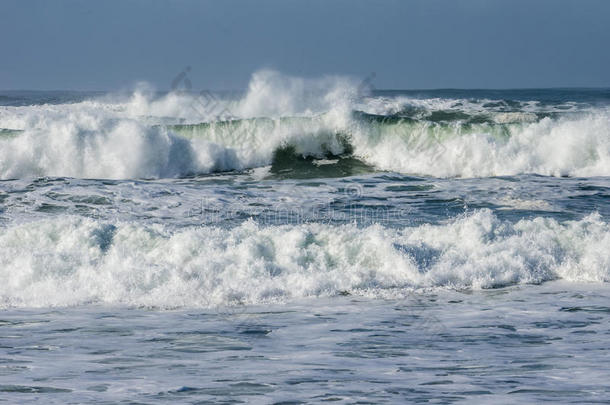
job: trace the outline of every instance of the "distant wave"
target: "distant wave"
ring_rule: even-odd
[[[600,112],[575,118],[545,118],[536,122],[492,123],[435,122],[414,120],[391,116],[373,120],[359,114],[338,118],[330,114],[312,118],[247,119],[186,125],[148,126],[134,120],[80,117],[73,121],[50,122],[46,129],[0,132],[0,179],[40,176],[60,176],[115,179],[176,177],[230,170],[240,170],[270,165],[279,151],[290,148],[295,159],[313,158],[320,159],[336,156],[350,156],[378,169],[411,174],[444,177],[479,177],[533,173],[556,176],[610,176],[610,119],[607,112]]]
[[[265,303],[305,297],[331,296],[345,293],[372,296],[399,294],[419,288],[490,288],[560,279],[571,281],[610,282],[610,225],[593,214],[579,221],[558,222],[552,219],[538,218],[511,223],[501,221],[487,209],[452,219],[447,224],[391,229],[376,225],[360,229],[352,225],[334,226],[322,224],[287,225],[264,227],[248,221],[232,229],[201,227],[173,230],[157,225],[100,222],[92,219],[61,217],[31,223],[11,225],[0,234],[0,276],[5,282],[0,285],[0,307],[30,307],[65,306],[95,303],[163,307],[209,307],[242,303]]]
[[[58,176],[117,179],[178,177],[222,171],[239,170],[271,165],[279,152],[289,149],[294,159],[326,159],[333,156],[347,156],[373,168],[410,174],[443,177],[483,177],[532,173],[555,176],[610,176],[610,110],[605,106],[577,112],[565,106],[541,110],[534,103],[480,100],[419,99],[376,97],[359,94],[354,83],[342,78],[327,78],[316,81],[286,77],[273,72],[262,72],[255,75],[247,92],[240,99],[202,98],[190,94],[172,93],[157,99],[141,88],[126,100],[112,100],[110,96],[77,103],[0,108],[0,127],[13,129],[0,130],[0,179],[42,176]]]

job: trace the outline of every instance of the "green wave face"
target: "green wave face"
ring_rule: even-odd
[[[74,156],[75,167],[82,164],[84,169],[75,169],[74,174],[91,167],[89,176],[111,175],[120,179],[135,170],[143,178],[194,175],[216,172],[268,167],[268,175],[277,178],[339,177],[386,170],[407,174],[441,177],[481,177],[527,173],[550,175],[577,175],[604,174],[610,165],[610,146],[606,135],[609,130],[606,110],[588,114],[552,116],[519,111],[485,112],[428,111],[426,118],[415,118],[416,113],[403,111],[389,115],[378,115],[357,111],[334,110],[320,115],[306,117],[254,118],[187,124],[161,125],[135,125],[133,119],[119,125],[114,120],[94,131],[85,128],[77,137],[64,135],[64,127],[52,128],[55,132],[39,129],[32,129],[32,143],[46,159],[40,159],[41,163],[53,165],[50,169],[26,168],[37,173],[62,173],[64,160],[56,151],[82,153],[93,160],[86,166],[79,156]],[[17,176],[12,172],[22,170],[18,160],[30,158],[14,155],[21,150],[12,140],[24,131],[1,129],[0,138],[4,144],[3,177]],[[99,157],[108,152],[125,165],[115,169],[116,165],[99,167],[98,162],[106,163],[112,160]],[[44,147],[49,140],[59,140],[67,145],[65,149]],[[125,143],[131,144],[132,152],[125,153]],[[134,166],[130,163],[132,158],[142,162]],[[159,160],[152,158],[158,155],[166,157]],[[568,156],[559,160],[553,156]],[[79,143],[73,148],[75,138]]]
[[[275,150],[270,170],[267,178],[276,179],[303,179],[344,177],[375,172],[375,168],[369,165],[350,154],[345,154],[338,156],[331,155],[324,159],[315,159],[312,157],[304,157],[296,153],[294,147],[289,146]]]
[[[229,147],[270,146],[268,141],[275,140],[274,151],[290,147],[291,153],[295,156],[326,158],[333,156],[353,155],[354,149],[352,142],[356,135],[363,137],[366,143],[373,145],[387,139],[399,139],[411,148],[421,149],[431,142],[442,142],[458,137],[471,135],[484,134],[500,141],[506,141],[513,132],[520,130],[529,123],[529,118],[515,116],[512,122],[497,122],[497,119],[476,120],[472,119],[462,120],[462,115],[451,115],[449,120],[441,121],[418,120],[397,115],[385,116],[354,112],[348,121],[337,123],[327,115],[312,117],[285,117],[277,119],[265,118],[255,118],[194,124],[165,126],[169,130],[188,139],[199,139]],[[314,144],[318,142],[316,151],[305,151],[301,146],[309,141]]]
[[[478,134],[485,134],[499,140],[506,140],[515,131],[523,128],[524,123],[508,123],[486,122],[476,123],[458,120],[438,122],[423,120],[415,120],[407,118],[361,115],[361,119],[357,126],[358,131],[368,137],[371,142],[379,141],[383,138],[400,138],[407,143],[419,142],[427,140],[444,141],[457,137]]]
[[[366,161],[369,153],[390,140],[413,152],[430,150],[443,143],[462,137],[482,134],[501,143],[506,143],[513,133],[522,129],[532,117],[526,116],[501,116],[509,123],[499,123],[497,117],[486,119],[467,117],[463,114],[437,115],[434,121],[418,119],[396,115],[389,116],[352,112],[347,118],[342,120],[328,114],[312,117],[255,118],[184,125],[172,125],[165,128],[180,136],[192,140],[202,140],[240,151],[245,154],[259,152],[266,156],[263,160],[271,166],[269,176],[275,178],[297,178],[340,177],[372,172],[376,168]]]
[[[23,133],[23,130],[19,130],[9,129],[0,128],[0,139],[9,139],[14,138],[18,136],[22,133]]]
[[[355,111],[347,123],[335,123],[324,115],[316,117],[285,117],[277,119],[263,118],[256,118],[193,124],[168,125],[166,128],[183,137],[190,139],[202,139],[228,146],[239,146],[240,142],[258,138],[262,139],[276,132],[304,137],[325,135],[339,137],[346,147],[355,131],[368,133],[372,140],[381,137],[400,137],[405,139],[427,137],[440,140],[458,136],[474,134],[486,134],[501,139],[509,137],[512,131],[521,129],[524,125],[538,119],[529,117],[525,119],[515,116],[511,122],[509,116],[503,119],[509,122],[498,122],[494,119],[476,119],[472,116],[467,120],[456,119],[444,120],[418,120],[396,115],[388,116],[367,114]]]

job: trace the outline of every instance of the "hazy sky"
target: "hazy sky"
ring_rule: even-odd
[[[160,89],[168,89],[173,79],[186,65],[192,67],[189,77],[195,89],[243,89],[253,71],[263,68],[272,68],[291,75],[313,77],[325,74],[336,74],[363,77],[376,71],[374,85],[378,88],[495,88],[575,86],[610,87],[610,0],[402,0],[391,1],[325,0],[310,1],[271,0],[165,1],[123,0],[119,1],[25,0],[1,0],[0,5],[0,89],[93,89],[108,90],[129,88],[139,81],[148,81]]]

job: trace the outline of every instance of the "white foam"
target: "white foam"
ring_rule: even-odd
[[[430,125],[425,125],[402,128],[398,126],[381,128],[356,127],[352,140],[355,153],[377,168],[405,173],[447,177],[483,177],[532,173],[555,176],[610,176],[610,114],[606,109],[576,118],[545,119],[535,123],[508,126],[506,136],[500,136],[495,127],[482,125],[466,132],[461,125],[456,124],[453,132]]]
[[[0,151],[0,177],[4,179],[39,176],[64,176],[94,178],[135,178],[172,177],[193,172],[209,171],[222,163],[222,147],[200,142],[196,152],[192,143],[157,127],[148,127],[134,120],[111,120],[107,118],[83,113],[73,117],[68,121],[61,120],[48,122],[44,129],[29,130],[18,137],[3,141]]]
[[[524,283],[538,283],[559,278],[571,281],[606,282],[610,280],[610,226],[595,213],[579,221],[560,223],[551,219],[522,220],[515,224],[500,221],[488,209],[453,219],[445,225],[429,225],[400,229],[391,229],[376,225],[361,229],[351,225],[335,226],[320,224],[289,225],[264,227],[248,221],[232,229],[196,227],[175,231],[156,225],[149,226],[118,222],[111,224],[83,218],[63,217],[9,226],[0,236],[0,301],[2,306],[34,307],[74,305],[97,303],[169,307],[182,306],[205,307],[236,303],[280,302],[301,297],[331,296],[346,291],[356,294],[377,295],[387,291],[405,291],[418,288],[486,288]]]
[[[344,110],[349,111],[357,96],[357,81],[346,77],[328,76],[316,79],[307,79],[288,76],[272,70],[263,70],[253,74],[245,97],[237,103],[232,110],[233,114],[240,118],[261,117],[312,116],[334,110]]]
[[[159,98],[143,85],[128,97],[112,96],[71,104],[0,108],[0,128],[24,129],[20,136],[0,138],[0,179],[46,176],[113,178],[153,178],[182,176],[187,174],[260,167],[270,165],[275,150],[290,144],[299,155],[322,157],[329,151],[336,154],[344,152],[342,137],[347,137],[357,157],[380,169],[412,174],[446,177],[480,177],[532,173],[557,176],[610,176],[610,111],[606,108],[555,119],[547,118],[531,123],[535,116],[527,112],[497,113],[491,116],[498,124],[467,124],[457,121],[450,125],[424,121],[378,123],[352,117],[352,108],[388,115],[410,105],[430,111],[460,108],[473,109],[484,107],[465,106],[465,101],[445,99],[410,99],[403,96],[358,98],[357,82],[344,78],[305,79],[286,76],[269,70],[254,74],[248,90],[241,99],[233,100],[182,93],[171,93]],[[156,124],[212,122],[211,125],[186,139]],[[238,124],[228,126],[217,121],[221,113],[243,120]],[[253,117],[268,117],[268,121],[246,120]],[[305,117],[309,118],[286,120],[281,117]]]

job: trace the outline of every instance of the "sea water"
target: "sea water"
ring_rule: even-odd
[[[607,401],[610,272],[610,91],[604,89],[384,91],[365,88],[348,78],[301,79],[265,70],[254,75],[246,92],[156,92],[143,85],[127,93],[7,92],[0,93],[0,399],[9,403],[226,402],[280,403],[343,402],[596,402]]]

